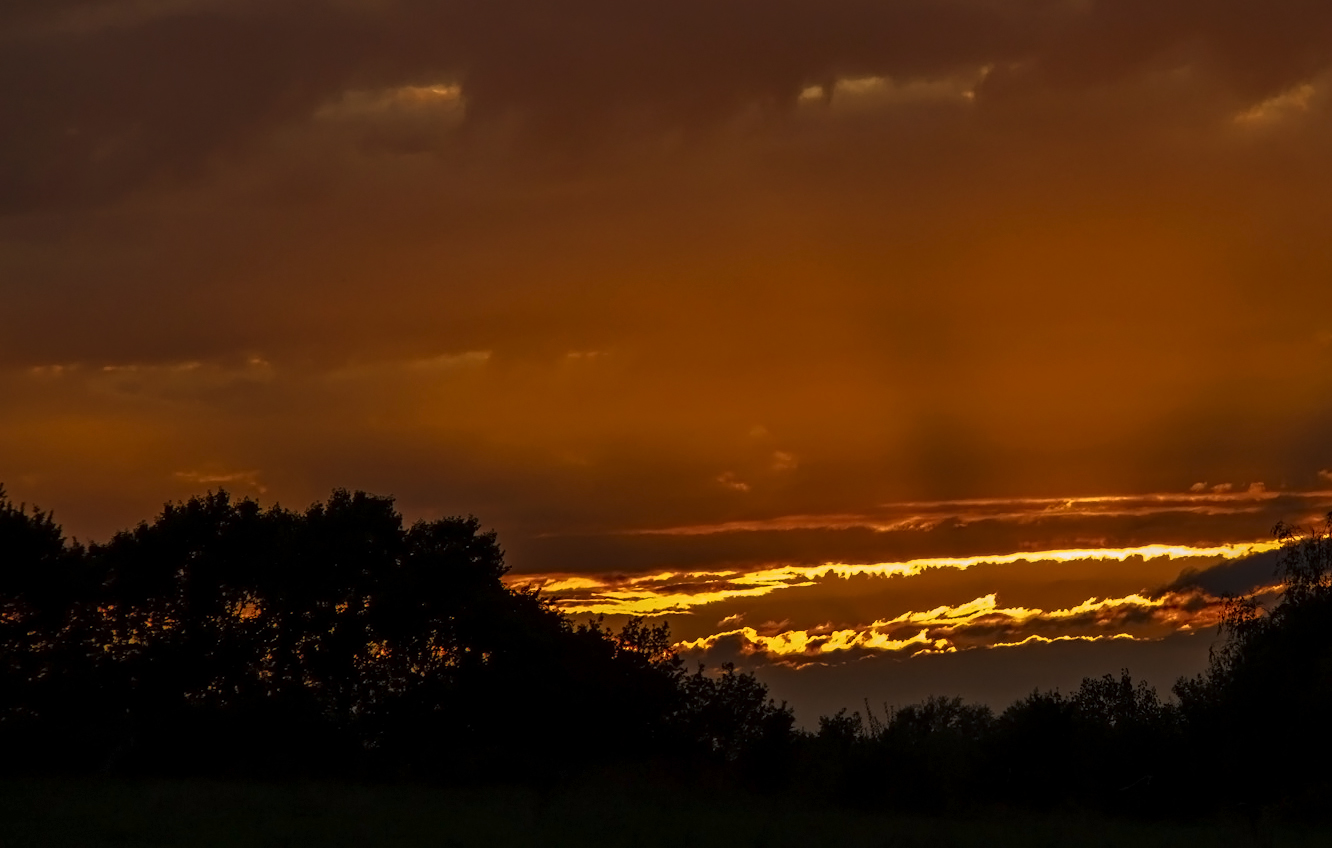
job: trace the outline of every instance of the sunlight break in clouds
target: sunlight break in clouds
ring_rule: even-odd
[[[855,652],[896,653],[908,656],[920,653],[947,653],[976,648],[1018,647],[1035,641],[1045,643],[1064,640],[1156,639],[1174,632],[1215,626],[1220,619],[1222,601],[1195,591],[1190,593],[1167,593],[1155,599],[1136,594],[1118,598],[1092,599],[1066,609],[1000,608],[993,593],[961,605],[907,613],[888,620],[880,620],[864,626],[838,629],[827,627],[783,631],[768,636],[749,626],[679,643],[676,648],[688,654],[705,654],[727,641],[735,643],[742,654],[793,664],[828,661],[831,657]]]
[[[513,582],[539,588],[561,610],[571,615],[657,615],[681,612],[732,598],[762,596],[780,590],[812,586],[819,578],[865,575],[878,577],[917,576],[930,569],[967,569],[977,565],[1048,562],[1063,563],[1084,560],[1125,560],[1131,557],[1182,559],[1198,558],[1232,560],[1279,548],[1278,542],[1265,541],[1204,547],[1173,545],[1151,545],[1114,549],[1071,549],[957,557],[918,558],[902,562],[866,564],[830,563],[818,566],[780,566],[747,572],[734,571],[662,572],[616,579],[607,577],[522,575],[513,577]]]

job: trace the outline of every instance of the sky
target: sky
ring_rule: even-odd
[[[181,498],[215,489],[300,508],[341,487],[394,495],[408,519],[472,513],[499,532],[515,583],[537,586],[572,616],[662,615],[689,659],[751,668],[807,722],[817,712],[952,693],[993,703],[1127,667],[1162,688],[1206,665],[1221,594],[1273,587],[1272,525],[1312,522],[1332,508],[1332,156],[1332,5],[1315,0],[9,0],[0,13],[0,479],[13,499],[49,507],[72,536],[101,541]]]

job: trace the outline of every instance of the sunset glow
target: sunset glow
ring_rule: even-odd
[[[802,711],[944,691],[988,702],[1133,666],[1162,688],[1206,666],[1224,596],[1276,591],[1278,522],[1306,527],[1332,511],[1332,156],[1332,3],[895,0],[837,3],[806,0],[265,2],[32,0],[0,11],[0,401],[0,484],[16,504],[41,506],[80,544],[106,541],[179,501],[214,490],[299,512],[339,488],[391,496],[407,524],[473,514],[503,547],[506,585],[534,592],[577,625],[665,624],[688,662],[753,670]]]

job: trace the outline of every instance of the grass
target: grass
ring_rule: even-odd
[[[581,783],[542,792],[517,788],[475,789],[321,783],[266,784],[192,781],[32,780],[0,783],[0,848],[100,848],[104,847],[181,848],[276,848],[280,846],[441,848],[529,846],[619,848],[682,846],[705,848],[972,848],[1067,846],[1190,846],[1327,846],[1330,832],[1219,821],[1201,824],[1159,824],[1068,815],[996,814],[958,820],[868,814],[758,796],[732,797],[705,793],[659,792],[608,783]]]

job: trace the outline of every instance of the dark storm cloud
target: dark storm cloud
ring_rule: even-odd
[[[309,117],[350,90],[459,82],[471,127],[515,118],[546,145],[591,142],[626,129],[701,128],[756,106],[782,111],[809,86],[828,86],[843,78],[931,79],[992,68],[976,93],[980,104],[1044,98],[1042,123],[1090,89],[1188,67],[1191,96],[1232,108],[1249,106],[1314,76],[1328,65],[1332,11],[1318,2],[1071,2],[1067,0],[907,2],[780,0],[686,0],[634,3],[599,0],[468,2],[319,2],[315,0],[217,2],[11,3],[0,23],[0,110],[11,117],[0,145],[0,192],[6,212],[108,198],[155,181],[195,175],[217,157],[239,153],[254,139]]]
[[[1261,100],[1328,67],[1327,49],[1332,38],[1332,10],[1314,0],[1289,0],[1267,4],[1243,0],[1168,0],[1162,3],[1151,0],[1101,0],[1083,6],[1088,10],[1057,41],[1047,46],[1039,60],[1039,74],[1047,84],[1080,87],[1106,83],[1145,70],[1167,69],[1197,62],[1205,74],[1214,74],[1222,86],[1240,97]]]
[[[4,51],[0,64],[0,101],[7,114],[24,116],[0,147],[0,182],[7,212],[74,201],[107,199],[158,177],[193,175],[211,154],[223,152],[292,118],[308,114],[356,68],[347,64],[354,34],[344,17],[321,3],[241,4],[232,8],[186,3],[140,19],[132,4],[124,4],[124,20],[108,13],[99,26],[61,28],[60,18],[87,8],[74,5],[10,25],[3,34]]]
[[[757,103],[790,104],[804,87],[849,74],[935,75],[1013,56],[1032,42],[1033,10],[976,3],[894,3],[726,2],[620,3],[603,0],[472,2],[284,2],[24,5],[1,20],[0,103],[16,120],[1,149],[6,206],[10,211],[53,202],[104,198],[159,177],[192,173],[208,159],[291,121],[302,120],[349,89],[461,81],[471,119],[479,123],[515,115],[545,133],[567,131],[585,138],[607,120],[644,118],[668,126],[700,126]]]

